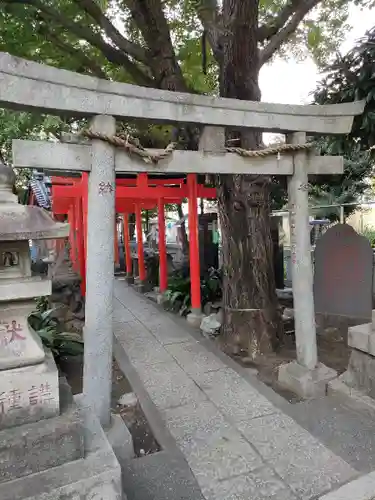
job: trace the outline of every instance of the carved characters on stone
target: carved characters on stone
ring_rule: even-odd
[[[99,185],[98,194],[100,195],[109,194],[113,192],[114,190],[114,188],[110,182],[105,183],[104,181],[103,181],[99,183]]]
[[[0,320],[0,355],[13,356],[21,357],[23,350],[23,341],[27,340],[23,333],[23,327],[14,319],[8,321]]]

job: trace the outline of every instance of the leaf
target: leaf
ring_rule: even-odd
[[[55,321],[55,318],[52,318],[52,315],[56,313],[56,309],[47,309],[47,310],[41,313],[40,316],[41,320],[43,323],[49,320],[50,319],[54,319]]]
[[[53,345],[54,337],[54,333],[52,330],[48,329],[41,329],[37,331],[37,332],[41,339],[43,343],[44,344],[48,347],[52,346]]]
[[[83,344],[76,342],[62,341],[61,343],[60,341],[56,343],[56,348],[58,352],[60,357],[65,355],[74,356],[80,355],[84,353],[84,349]]]
[[[82,335],[76,332],[72,332],[65,331],[61,332],[60,332],[57,334],[58,338],[72,340],[70,341],[83,342],[83,340]]]
[[[182,292],[177,291],[173,293],[172,294],[170,300],[170,301],[172,305],[179,299],[183,297],[183,296]]]

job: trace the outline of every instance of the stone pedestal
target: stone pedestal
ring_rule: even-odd
[[[310,398],[321,397],[326,395],[328,383],[337,377],[337,372],[321,363],[319,363],[315,369],[309,369],[301,365],[298,362],[294,361],[291,363],[279,366],[278,382],[284,387],[292,391],[296,394],[304,398]]]
[[[193,326],[197,328],[199,328],[201,324],[202,320],[204,316],[201,311],[202,310],[196,309],[192,309],[191,313],[188,314],[186,318],[188,323]]]
[[[44,362],[45,354],[39,336],[30,330],[27,321],[27,317],[35,307],[35,301],[21,301],[19,302],[12,302],[0,309],[0,370],[6,370],[27,365],[32,365]],[[0,389],[3,378],[1,375],[0,380]],[[6,376],[8,372],[4,372]]]
[[[135,278],[133,283],[135,288],[138,293],[143,293],[147,292],[147,283],[139,278],[137,278],[139,277]]]
[[[358,391],[356,398],[362,394],[365,395],[364,402],[370,398],[374,400],[369,402],[372,412],[375,405],[375,310],[372,310],[372,322],[359,325],[348,328],[348,345],[352,348],[347,371],[343,373],[331,388],[336,392],[341,392],[347,395],[351,395],[351,391]]]
[[[63,432],[65,414],[61,414],[59,422],[57,418],[45,421],[44,426],[54,421],[57,438],[54,443],[52,437],[42,441],[42,426],[39,427],[39,433],[35,436],[41,438],[33,440],[34,430],[30,428],[24,441],[35,447],[36,441],[39,449],[35,448],[36,452],[32,458],[30,446],[28,448],[29,456],[24,459],[19,459],[12,461],[13,467],[8,462],[7,480],[0,482],[0,500],[54,500],[58,499],[85,500],[123,500],[121,484],[121,468],[111,447],[96,417],[88,408],[82,395],[74,397],[73,405],[75,418],[80,420],[82,426],[79,439],[74,438],[72,427],[70,433]],[[2,437],[0,432],[0,462]],[[61,463],[61,457],[68,458],[65,462]],[[66,449],[70,447],[70,454]],[[47,445],[52,445],[52,449]]]
[[[133,284],[134,282],[134,276],[132,274],[128,274],[127,272],[126,278],[126,282],[129,284]]]
[[[75,404],[71,395],[70,388],[64,379],[60,379],[60,396],[55,394],[54,402],[60,400],[60,409],[55,406],[50,409],[41,405],[39,407],[41,420],[30,423],[24,423],[13,427],[0,430],[0,489],[2,484],[32,474],[36,474],[52,467],[56,467],[75,460],[81,459],[84,455],[84,430],[83,419]],[[53,366],[53,360],[48,355],[49,364]],[[38,413],[34,413],[35,418]],[[30,422],[29,418],[25,419]]]
[[[59,414],[59,390],[58,371],[50,352],[46,357],[46,361],[35,365],[16,368],[8,370],[4,370],[0,372],[0,430],[5,428],[12,427],[53,417]]]

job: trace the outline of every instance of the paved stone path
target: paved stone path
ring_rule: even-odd
[[[308,500],[334,489],[358,475],[350,465],[334,454],[292,419],[277,408],[248,382],[211,352],[166,314],[161,314],[157,307],[128,287],[124,281],[116,280],[114,306],[114,334],[126,352],[152,400],[161,413],[166,426],[187,460],[207,500]]]

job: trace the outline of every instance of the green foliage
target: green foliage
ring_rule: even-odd
[[[346,0],[325,0],[321,2],[304,17],[288,40],[280,49],[278,54],[286,58],[291,56],[302,59],[310,54],[318,65],[324,65],[330,58],[332,53],[336,52],[340,44],[344,39],[350,27],[347,23],[350,3]],[[267,22],[280,12],[285,5],[292,3],[288,0],[260,0],[260,19],[262,23]],[[367,0],[361,0],[355,3],[364,7]]]
[[[351,203],[358,200],[358,196],[364,193],[369,186],[369,180],[375,175],[373,147],[375,143],[375,82],[374,73],[375,47],[375,28],[366,34],[349,53],[344,56],[338,56],[334,62],[325,69],[325,76],[319,85],[314,95],[314,99],[317,104],[332,104],[348,102],[362,99],[366,101],[364,114],[355,118],[352,130],[347,136],[321,138],[316,141],[317,146],[323,154],[344,156],[344,174],[333,176],[319,176],[314,183],[314,187],[311,191],[311,199],[314,204]],[[337,210],[327,210],[323,214],[337,219],[338,215]],[[353,205],[345,208],[345,214],[349,215],[357,207]],[[370,5],[374,2],[365,2]]]
[[[190,277],[185,276],[181,271],[177,271],[169,278],[168,287],[164,295],[165,300],[164,305],[165,309],[177,312],[182,316],[186,316],[191,311],[191,282]],[[201,278],[200,289],[201,287],[201,303],[203,307],[209,302],[215,302],[222,299],[222,271],[212,268],[208,270],[207,275]]]
[[[150,61],[139,61],[119,45],[116,39],[106,33],[103,23],[86,12],[78,1],[70,0],[44,0],[22,1],[2,0],[0,12],[0,50],[22,57],[66,69],[114,80],[139,84],[157,85],[157,77]],[[201,0],[166,0],[161,4],[168,23],[169,32],[163,33],[163,41],[170,37],[187,88],[193,92],[214,95],[218,95],[218,63],[208,43],[202,44],[203,29],[200,17],[205,8]],[[310,53],[319,64],[327,63],[348,30],[347,22],[349,5],[373,6],[374,0],[326,0],[318,2],[315,8],[306,12],[296,28],[279,48],[276,54],[286,57],[295,56],[302,58]],[[56,117],[0,110],[0,152],[7,161],[11,161],[11,140],[15,138],[59,138],[61,131],[69,131],[81,127],[74,120],[66,121]],[[112,25],[131,42],[141,49],[154,51],[154,47],[147,45],[142,27],[136,24],[135,18],[128,6],[134,4],[121,0],[95,0]],[[163,147],[171,140],[172,126],[149,125],[137,122],[119,124],[119,129],[139,137],[144,147]],[[271,28],[291,0],[259,0],[259,28]],[[341,73],[335,80],[335,86],[345,87],[346,97],[348,101],[365,93],[370,103],[375,95],[372,88],[366,93],[365,83],[362,90],[347,88]],[[273,208],[280,208],[285,200],[285,180],[275,179]],[[371,74],[364,72],[357,60],[363,58],[367,50],[372,53],[374,43],[370,44],[350,56],[348,61],[353,62],[361,76]],[[372,132],[375,110],[370,105],[365,119],[357,119],[358,127]],[[17,188],[24,187],[27,182],[29,172],[17,172]],[[316,101],[330,102],[334,92],[323,95]],[[260,43],[261,48],[268,44],[269,38]],[[183,147],[188,147],[189,141],[184,139]],[[151,7],[146,7],[152,19]],[[341,143],[349,147],[344,138]]]
[[[49,300],[48,296],[41,296],[36,299],[36,310],[38,313],[42,313],[46,311],[49,307]]]
[[[141,73],[150,74],[144,64],[134,61],[129,65],[128,55],[119,48],[115,39],[109,40],[101,23],[87,13],[78,2],[71,0],[56,0],[52,2],[47,0],[19,1],[3,0],[0,12],[0,50],[22,57],[66,69],[110,79],[141,84]],[[218,65],[207,42],[202,50],[202,27],[199,16],[203,9],[201,0],[165,0],[163,6],[176,56],[181,68],[187,87],[196,93],[218,94]],[[347,31],[348,2],[344,0],[326,0],[306,14],[288,40],[280,47],[279,54],[286,56],[295,55],[303,57],[310,51],[318,62],[324,62],[338,46]],[[14,138],[54,136],[62,129],[61,119],[28,114],[1,111],[0,149],[9,158],[9,142]],[[126,34],[131,41],[146,49],[145,41],[126,3],[121,0],[97,0],[96,4],[119,31]],[[259,5],[259,26],[271,26],[290,0],[260,0]],[[354,0],[357,5],[370,6],[373,2],[368,0]],[[204,54],[206,58],[206,75],[202,70]],[[170,127],[164,128],[163,137],[170,134]],[[157,134],[157,127],[149,127],[153,136]],[[142,71],[134,72],[132,65]]]
[[[185,277],[180,271],[176,271],[168,280],[168,288],[164,294],[164,298],[165,300],[164,305],[165,309],[174,311],[175,312],[180,312],[180,315],[185,316],[190,312],[191,305],[191,301],[190,286],[191,286],[190,277]]]
[[[372,226],[366,226],[362,232],[360,233],[364,236],[369,240],[372,247],[375,248],[375,228]]]
[[[326,68],[324,78],[320,83],[314,95],[315,102],[319,104],[330,104],[350,102],[363,99],[366,103],[363,115],[355,117],[352,131],[348,136],[335,139],[334,144],[337,151],[350,152],[353,148],[357,151],[365,151],[375,146],[375,74],[374,70],[375,50],[375,27],[359,40],[353,49],[344,56],[338,56],[332,65]]]
[[[37,305],[37,310],[28,317],[29,326],[39,335],[43,344],[46,348],[51,350],[56,361],[65,356],[74,356],[83,354],[84,349],[83,340],[79,334],[61,331],[61,325],[55,315],[55,309],[45,309],[46,305],[44,300],[41,300]]]

